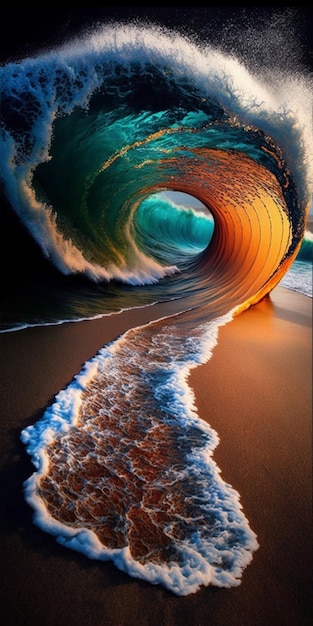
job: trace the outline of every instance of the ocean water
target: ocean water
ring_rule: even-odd
[[[300,250],[294,262],[284,277],[280,280],[280,285],[296,291],[312,298],[312,278],[313,274],[312,270],[313,258],[313,234],[311,230],[306,229],[301,246]]]
[[[238,491],[223,481],[213,456],[220,436],[198,417],[193,394],[187,380],[191,369],[209,360],[218,339],[219,328],[281,284],[312,297],[312,234],[307,227],[312,191],[312,80],[304,68],[272,74],[252,73],[238,58],[179,34],[148,24],[111,24],[43,53],[1,66],[1,171],[4,220],[11,225],[20,244],[21,263],[4,292],[0,332],[13,332],[29,326],[61,323],[114,314],[122,310],[168,302],[168,317],[132,329],[101,349],[47,407],[40,420],[24,429],[20,436],[36,469],[24,485],[25,498],[34,511],[34,522],[64,545],[93,559],[110,560],[129,575],[164,586],[180,596],[195,593],[202,585],[236,586],[259,544],[243,512]]]

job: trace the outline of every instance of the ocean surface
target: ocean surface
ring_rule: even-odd
[[[63,323],[115,315],[120,311],[167,302],[169,316],[130,330],[101,349],[47,407],[40,420],[24,429],[20,436],[36,470],[24,484],[25,498],[34,511],[34,522],[64,545],[93,559],[110,560],[129,575],[164,586],[179,596],[194,593],[203,585],[236,586],[259,544],[243,512],[238,491],[223,481],[213,456],[220,436],[198,417],[193,394],[187,380],[191,369],[209,360],[218,339],[219,327],[232,321],[233,315],[259,301],[279,284],[312,298],[312,233],[308,227],[312,194],[312,78],[304,66],[268,73],[250,70],[236,56],[173,31],[150,24],[111,24],[48,50],[1,66],[1,151],[2,223],[10,231],[18,264],[6,256],[8,269],[1,307],[1,332],[16,332],[31,326]]]

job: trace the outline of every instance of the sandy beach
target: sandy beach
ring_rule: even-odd
[[[100,347],[130,327],[148,321],[151,311],[143,309],[99,320],[30,329],[0,335],[1,373],[1,615],[4,626],[138,626],[273,626],[307,626],[312,620],[312,299],[278,286],[270,296],[220,329],[218,343],[209,362],[193,371],[190,377],[199,413],[219,434],[220,443],[213,455],[225,480],[239,491],[243,508],[251,528],[257,535],[260,546],[243,575],[241,585],[230,589],[212,587],[204,588],[194,595],[179,598],[164,588],[133,579],[116,569],[112,564],[95,561],[58,545],[54,538],[32,524],[32,511],[24,501],[22,484],[34,469],[20,439],[21,430],[38,419],[55,394],[69,383],[85,361],[95,354]],[[161,305],[160,316],[165,315],[166,305]]]

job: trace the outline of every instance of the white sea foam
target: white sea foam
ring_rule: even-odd
[[[201,586],[211,584],[228,587],[240,584],[242,571],[251,560],[252,554],[258,547],[257,539],[243,513],[238,492],[222,480],[219,469],[211,456],[219,440],[218,435],[208,424],[201,421],[197,414],[194,395],[187,381],[190,369],[209,359],[216,344],[219,327],[229,322],[233,318],[231,313],[202,326],[196,338],[188,340],[187,355],[184,341],[180,359],[169,359],[168,379],[155,390],[155,395],[166,412],[166,401],[171,402],[171,420],[174,415],[182,425],[189,426],[193,423],[209,438],[205,448],[191,450],[185,471],[186,475],[210,476],[209,490],[203,497],[203,504],[199,511],[203,518],[204,529],[207,515],[219,518],[220,529],[215,537],[199,531],[191,537],[177,542],[182,561],[159,564],[149,562],[143,565],[133,558],[128,547],[113,550],[105,547],[90,529],[64,525],[50,515],[38,494],[38,489],[41,477],[45,475],[49,467],[47,448],[56,436],[64,436],[76,423],[83,391],[90,383],[95,381],[99,372],[107,368],[119,377],[118,359],[121,344],[123,359],[131,337],[140,343],[140,332],[154,323],[128,331],[117,340],[100,350],[98,354],[85,364],[82,370],[68,387],[57,395],[54,403],[46,410],[42,419],[22,432],[21,438],[33,460],[36,470],[25,483],[25,497],[34,510],[34,522],[43,529],[57,537],[58,543],[85,554],[92,559],[111,560],[122,570],[133,576],[149,581],[153,584],[162,584],[178,595],[186,595],[196,592]],[[170,347],[173,341],[173,358],[180,347],[173,325],[174,334],[156,337],[155,346],[164,342]],[[223,540],[232,533],[236,539],[233,547]],[[150,350],[148,358],[150,365],[154,357]],[[223,558],[231,565],[225,569],[223,565]],[[142,353],[139,362],[143,359]]]

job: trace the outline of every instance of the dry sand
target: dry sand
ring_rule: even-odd
[[[279,287],[270,297],[242,314],[220,329],[218,343],[209,362],[193,371],[190,377],[200,416],[208,421],[221,437],[214,456],[224,479],[240,492],[244,512],[261,545],[243,575],[241,586],[232,589],[204,588],[192,596],[177,597],[163,588],[131,578],[117,570],[112,564],[95,561],[59,546],[54,538],[32,525],[32,512],[23,499],[22,484],[34,469],[19,438],[22,429],[39,418],[43,409],[80,369],[83,362],[92,356],[103,344],[117,336],[127,328],[148,321],[150,313],[145,309],[108,319],[26,330],[0,335],[1,373],[1,615],[4,626],[199,626],[305,626],[312,623],[312,317],[312,299]]]

